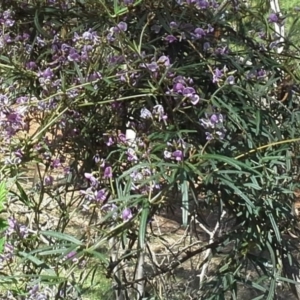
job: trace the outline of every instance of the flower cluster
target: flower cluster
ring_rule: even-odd
[[[226,129],[224,126],[224,118],[222,114],[218,113],[214,113],[209,116],[210,115],[206,114],[206,118],[202,118],[200,119],[200,123],[207,131],[205,132],[207,140],[211,140],[216,139],[220,140],[224,139],[226,133]]]
[[[200,100],[200,98],[193,87],[192,88],[193,82],[192,78],[187,78],[183,76],[176,76],[173,80],[173,87],[166,94],[171,95],[175,98],[173,99],[178,99],[184,97],[184,99],[188,99],[192,105],[196,105]]]
[[[130,175],[132,181],[131,186],[131,190],[142,194],[149,194],[147,193],[152,192],[155,190],[159,190],[160,188],[160,184],[154,179],[155,175],[155,171],[147,167],[138,167],[137,165],[137,167]]]
[[[181,139],[178,139],[180,140],[169,142],[167,144],[167,149],[164,150],[164,158],[167,160],[173,160],[177,162],[179,162],[183,160],[184,158],[184,154],[187,149],[187,145],[185,141]]]

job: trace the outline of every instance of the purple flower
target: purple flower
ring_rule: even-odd
[[[57,168],[61,166],[61,164],[60,159],[56,158],[58,159],[54,159],[51,163],[51,167],[53,168]]]
[[[209,50],[211,47],[210,43],[209,42],[205,42],[203,45],[203,51],[205,51],[205,52]]]
[[[107,166],[104,170],[103,178],[105,179],[110,178],[112,178],[113,174],[112,172],[112,168],[109,166]]]
[[[83,33],[82,35],[82,39],[85,41],[90,41],[95,43],[98,42],[99,38],[96,32],[91,29],[89,29],[89,30]],[[74,35],[74,37],[75,41],[79,39],[80,39],[80,38],[76,32]]]
[[[130,148],[127,150],[127,157],[128,161],[132,162],[133,161],[137,162],[138,160],[138,158],[134,149]]]
[[[123,0],[124,5],[128,6],[129,5],[133,4],[134,0]]]
[[[168,43],[172,43],[178,40],[177,39],[174,35],[167,35],[165,38],[165,39]]]
[[[223,123],[224,119],[223,115],[221,114],[212,114],[210,118],[206,119],[205,118],[201,118],[200,121],[201,124],[204,128],[209,129],[209,128],[213,129],[217,126],[215,125],[218,124]]]
[[[176,161],[182,161],[183,159],[183,152],[181,150],[177,150],[172,153],[172,154]]]
[[[107,146],[112,146],[114,143],[114,141],[112,137],[108,137],[108,141],[106,143]]]
[[[180,26],[175,22],[173,21],[169,23],[170,28],[173,29],[173,30],[178,28]]]
[[[183,96],[184,96],[190,99],[191,103],[194,105],[195,105],[199,102],[200,98],[196,93],[194,88],[190,87],[185,87],[187,88],[184,88],[182,92]]]
[[[263,69],[261,69],[257,71],[257,79],[262,79],[266,77],[266,75],[267,75],[265,70]]]
[[[199,39],[203,38],[206,34],[206,32],[201,28],[197,28],[193,31],[195,32],[191,35],[196,39]]]
[[[152,119],[152,113],[146,108],[142,108],[140,113],[140,117],[143,119]]]
[[[201,9],[205,9],[209,8],[210,5],[208,1],[206,0],[198,0],[197,2],[197,6]],[[213,3],[212,4],[213,6]]]
[[[101,190],[95,192],[95,197],[96,201],[101,201],[101,202],[105,201],[107,196],[107,191],[106,193],[105,189],[101,189]]]
[[[108,204],[106,204],[102,206],[102,210],[105,212],[112,212],[112,216],[114,220],[115,219],[117,218],[117,206],[114,204],[106,203]]]
[[[80,56],[77,51],[73,48],[72,47],[69,51],[68,60],[71,61],[79,62],[80,60]]]
[[[195,89],[191,87],[187,87],[185,88],[184,88],[182,92],[183,96],[188,97],[192,97],[195,93]]]
[[[100,154],[95,154],[97,155],[94,155],[93,159],[96,164],[98,164],[101,160],[100,156],[98,155]]]
[[[268,18],[268,21],[271,23],[278,23],[279,19],[278,15],[274,13],[271,13]]]
[[[168,57],[166,56],[162,56],[157,60],[157,64],[160,65],[164,65],[165,67],[169,67],[170,65],[170,61]]]
[[[229,48],[226,46],[222,47],[223,48],[218,47],[215,51],[215,52],[217,55],[221,55],[228,54],[229,52]]]
[[[20,157],[18,158],[22,158],[24,154],[22,150],[20,149],[19,149],[14,152],[15,156]]]
[[[126,32],[128,27],[128,26],[126,22],[120,22],[115,28],[115,32],[121,32],[119,31]]]
[[[122,217],[123,221],[127,221],[131,219],[133,217],[132,212],[130,208],[125,208],[122,213]]]
[[[45,79],[51,79],[55,76],[54,75],[53,71],[49,68],[48,67],[45,71],[41,72],[40,71],[40,76],[44,78]]]
[[[173,92],[182,94],[185,87],[186,86],[182,83],[178,82],[179,83],[175,83],[173,86]]]
[[[214,32],[214,27],[213,27],[209,24],[208,23],[208,27],[206,31],[207,33],[211,33]]]
[[[89,83],[90,81],[94,81],[102,79],[102,76],[100,72],[93,72],[93,73],[89,75],[88,79]]]
[[[71,260],[73,262],[77,262],[78,260],[76,257],[76,253],[77,255],[76,251],[72,251],[68,253],[65,257],[66,260]]]
[[[50,175],[49,175],[45,177],[44,182],[46,186],[52,186],[53,184],[54,178]]]
[[[151,25],[151,30],[155,32],[157,34],[158,34],[162,26],[158,25],[153,25],[152,27]]]
[[[158,104],[159,105],[155,105],[153,108],[153,114],[158,116],[159,121],[166,120],[167,118],[167,114],[166,116],[164,110],[163,106]]]
[[[89,180],[89,182],[93,185],[91,186],[96,186],[98,184],[98,180],[90,173],[85,173],[84,175],[87,180]]]
[[[213,83],[215,83],[219,82],[223,75],[223,72],[218,68],[217,67],[213,75]]]
[[[200,99],[199,95],[195,94],[190,97],[190,102],[194,105],[196,105],[200,100]]]
[[[229,75],[231,76],[228,76],[227,80],[226,80],[228,84],[233,85],[235,83],[235,79],[233,75]]]
[[[208,140],[211,140],[215,138],[219,139],[223,139],[225,136],[226,130],[224,127],[224,118],[222,114],[220,114],[214,113],[216,114],[212,114],[209,118],[204,118],[200,119],[200,122],[202,126],[206,129],[207,129],[207,132],[205,132],[207,141]]]
[[[152,72],[156,72],[158,69],[159,68],[157,63],[156,62],[152,62],[148,64],[147,62],[146,67]]]
[[[25,65],[27,69],[32,70],[36,70],[37,68],[37,66],[35,62],[34,61],[30,61],[25,64],[27,65]]]
[[[172,153],[166,150],[164,152],[164,158],[166,159],[170,159],[172,157]]]

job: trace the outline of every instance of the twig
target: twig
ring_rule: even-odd
[[[224,217],[226,213],[227,212],[223,210],[219,221],[217,222],[213,231],[209,231],[203,224],[197,221],[197,222],[202,229],[209,235],[209,244],[213,243],[215,238],[215,235],[220,226],[220,223],[221,221]],[[202,286],[208,267],[210,261],[208,260],[209,261],[205,262],[201,270],[201,274],[197,275],[199,277],[200,287]],[[205,251],[203,260],[205,261],[208,258],[212,251],[211,248],[210,248]]]

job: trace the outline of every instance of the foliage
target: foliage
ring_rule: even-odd
[[[2,182],[0,185],[0,213],[2,213],[4,209],[4,207],[6,200],[7,193],[6,189],[5,182]],[[7,224],[6,220],[2,217],[0,217],[0,232],[3,233],[7,228]],[[1,237],[0,240],[0,253],[3,253],[4,249],[5,239],[5,237]]]
[[[204,299],[238,299],[242,288],[248,286],[259,299],[273,299],[279,282],[295,283],[289,270],[297,264],[293,257],[293,240],[289,237],[297,221],[291,210],[296,182],[299,136],[298,87],[299,75],[297,62],[299,50],[289,34],[285,41],[283,53],[278,54],[278,38],[274,33],[274,24],[283,21],[270,11],[264,0],[249,4],[236,1],[213,1],[83,0],[15,0],[2,2],[0,20],[3,29],[0,38],[1,109],[2,177],[10,186],[7,206],[9,217],[0,281],[7,285],[6,298],[22,295],[28,299],[82,299],[97,282],[97,274],[104,272],[112,281],[116,299],[163,298],[176,299],[181,288],[172,277],[181,266],[199,256],[203,259],[199,266],[189,271],[198,273],[200,281],[192,284],[185,279],[183,296]],[[182,226],[207,232],[209,240],[184,234],[177,244],[171,245],[154,231],[155,219],[160,213],[178,206],[182,209]],[[165,258],[160,259],[152,246],[155,238],[166,248]],[[213,226],[208,219],[209,212],[214,212]]]

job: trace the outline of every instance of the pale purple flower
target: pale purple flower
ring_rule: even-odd
[[[107,41],[112,43],[117,39],[114,37],[114,33],[113,32],[109,32],[106,36]]]
[[[39,75],[45,79],[52,79],[54,76],[54,74],[52,70],[48,67],[47,69],[42,72],[39,73]]]
[[[163,106],[158,104],[159,105],[155,105],[153,108],[153,114],[158,116],[159,121],[166,120],[167,118],[167,114],[166,116],[164,110]]]
[[[0,104],[1,106],[5,106],[9,104],[9,99],[6,95],[2,94],[0,94]]]
[[[94,186],[98,184],[98,180],[90,173],[84,173],[85,178]]]
[[[200,99],[199,95],[195,94],[193,95],[190,97],[189,96],[190,102],[194,105],[196,105],[200,100]]]
[[[195,105],[199,102],[200,98],[196,93],[194,88],[190,87],[185,87],[187,88],[184,88],[182,92],[183,96],[184,96],[190,99],[191,103],[194,105]]]
[[[133,216],[132,212],[130,208],[125,208],[122,213],[122,217],[123,221],[127,221],[131,219]]]
[[[278,23],[279,22],[279,18],[277,14],[273,13],[271,13],[268,18],[268,21],[271,23]]]
[[[19,149],[14,152],[14,153],[16,157],[22,158],[24,154],[22,150],[20,149]]]
[[[112,214],[112,218],[115,219],[116,219],[118,215],[117,210],[117,206],[114,204],[106,203],[108,204],[106,204],[102,206],[102,210],[105,212],[111,212]]]
[[[156,72],[158,69],[159,68],[157,63],[156,62],[152,62],[150,63],[146,63],[146,67],[152,72]]]
[[[140,113],[140,117],[143,119],[151,119],[152,117],[152,113],[146,108],[142,108]]]
[[[69,51],[68,60],[71,61],[79,62],[81,58],[78,52],[73,48],[72,47]]]
[[[78,261],[77,257],[75,256],[77,255],[76,251],[72,250],[74,251],[69,252],[65,257],[66,260],[70,260],[74,263]]]
[[[208,27],[206,31],[207,33],[211,33],[214,32],[214,27],[209,24],[208,23]]]
[[[152,25],[151,28],[151,30],[155,32],[157,34],[158,34],[162,26],[160,25]]]
[[[119,31],[126,32],[128,27],[127,23],[122,21],[122,22],[119,23],[115,28],[115,32],[121,32]]]
[[[267,74],[265,70],[263,69],[261,69],[257,71],[257,79],[264,79],[265,78]]]
[[[206,51],[204,52],[208,51],[209,48],[210,50],[211,46],[209,42],[205,42],[203,45],[203,51]]]
[[[127,150],[127,157],[128,161],[133,162],[133,161],[136,162],[138,161],[138,156],[137,158],[136,151],[134,149],[130,148]]]
[[[207,129],[212,128],[213,130],[216,126],[216,124],[223,123],[224,119],[222,114],[212,114],[209,119],[201,118],[200,121],[201,125],[205,128]]]
[[[203,38],[206,34],[206,32],[201,28],[197,28],[193,31],[195,32],[191,35],[196,39],[199,39]]]
[[[205,132],[206,138],[206,140],[210,141],[208,140],[213,140],[214,137],[213,137],[212,133],[208,132]]]
[[[169,67],[170,65],[170,61],[168,57],[163,55],[164,56],[162,56],[157,60],[157,64],[160,65],[164,65],[165,67]]]
[[[235,83],[235,79],[233,75],[229,75],[231,76],[228,76],[227,80],[226,80],[228,84],[233,85]]]
[[[185,85],[183,83],[179,82],[177,84],[176,82],[173,86],[173,92],[182,94],[184,89],[185,89]]]
[[[124,5],[128,6],[129,5],[133,4],[134,0],[123,0]]]
[[[200,122],[202,126],[206,129],[207,129],[207,132],[205,132],[207,140],[211,140],[215,138],[222,139],[225,137],[226,130],[224,127],[224,118],[222,114],[218,113],[214,113],[208,118],[204,118],[200,119]]]
[[[112,168],[111,166],[107,166],[104,170],[103,177],[105,179],[112,178],[113,174],[112,172]]]
[[[114,143],[114,141],[112,137],[109,137],[107,142],[106,143],[107,146],[112,146]]]
[[[168,43],[172,43],[178,40],[177,39],[174,35],[167,35],[165,38],[165,39]]]
[[[99,154],[95,154],[97,155],[94,155],[93,159],[96,164],[98,164],[101,160]]]
[[[175,150],[172,154],[176,161],[182,161],[183,159],[183,152],[180,150]]]
[[[229,49],[228,46],[223,46],[225,47],[218,47],[215,51],[215,52],[217,55],[221,55],[228,54],[229,53]]]
[[[210,5],[208,1],[206,0],[198,0],[197,3],[197,7],[199,7],[201,9],[205,9],[209,8]],[[213,2],[212,5],[213,7]]]
[[[182,92],[183,96],[188,97],[192,97],[195,93],[195,89],[191,87],[187,87],[185,88],[184,88]]]
[[[175,22],[173,21],[169,23],[170,28],[173,29],[173,30],[178,28],[180,26]]]
[[[213,83],[216,83],[220,81],[223,75],[223,72],[218,68],[216,68],[214,73],[213,76]]]
[[[224,139],[226,131],[224,128],[222,130],[218,130],[214,133],[218,136],[219,139]]]
[[[54,181],[54,178],[50,175],[46,176],[45,175],[44,184],[47,186],[52,186]]]
[[[105,189],[101,189],[101,190],[95,192],[95,200],[98,201],[102,202],[106,200],[107,196],[107,193]]]
[[[53,168],[57,168],[61,166],[61,164],[60,159],[57,158],[55,159],[51,162],[51,167]]]
[[[169,151],[165,150],[164,153],[164,158],[166,159],[170,159],[172,157],[172,153]]]

